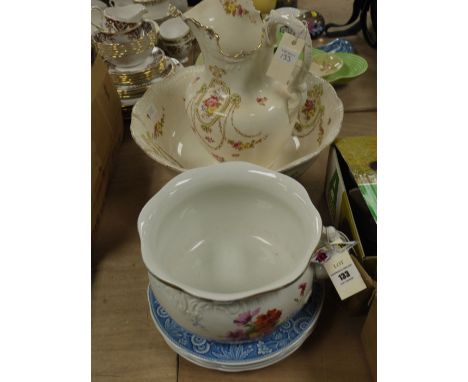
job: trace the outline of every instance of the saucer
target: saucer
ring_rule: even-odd
[[[367,61],[362,57],[358,55],[350,53],[335,53],[335,55],[343,60],[343,65],[341,69],[335,73],[329,75],[323,78],[330,83],[337,85],[342,85],[347,83],[353,79],[358,77],[365,73],[368,67]]]
[[[271,333],[260,340],[240,343],[223,343],[205,339],[188,332],[175,322],[158,302],[150,287],[148,287],[148,299],[151,315],[158,330],[168,345],[178,354],[189,361],[203,367],[230,372],[237,372],[258,369],[277,363],[297,350],[300,346],[314,330],[322,309],[324,298],[324,287],[318,283],[314,283],[313,291],[309,300],[299,312],[279,326]]]
[[[319,54],[313,55],[311,65],[309,69],[311,73],[321,77],[329,76],[337,72],[342,68],[344,63],[342,59],[335,54],[321,53],[323,54]]]
[[[130,129],[134,140],[147,155],[162,165],[178,173],[194,168],[212,165],[219,163],[207,150],[193,132],[190,121],[185,111],[185,91],[189,83],[205,69],[201,65],[182,68],[169,78],[151,86],[136,104],[133,109]],[[340,131],[343,117],[343,105],[332,86],[326,81],[309,73],[307,78],[308,92],[308,100],[300,111],[291,138],[285,144],[270,167],[271,169],[296,177],[303,173],[326,147],[332,143]]]

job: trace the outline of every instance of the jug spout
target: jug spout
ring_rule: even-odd
[[[235,60],[243,58],[255,52],[261,48],[264,40],[263,22],[258,11],[255,9],[251,0],[204,0],[183,14],[179,12],[174,11],[174,7],[170,7],[171,15],[178,15],[188,24],[204,55],[205,59],[211,55],[218,55],[227,60]]]

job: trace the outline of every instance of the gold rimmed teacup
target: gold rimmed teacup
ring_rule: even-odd
[[[151,52],[157,41],[159,28],[154,21],[149,20],[143,22],[141,26],[125,34],[129,41],[123,42],[116,41],[116,35],[103,32],[99,32],[93,35],[93,42],[99,53],[104,59],[112,64],[123,67],[127,67],[136,65],[151,54]]]
[[[129,4],[125,6],[110,7],[103,9],[97,6],[92,6],[92,13],[98,13],[99,23],[92,22],[92,24],[100,30],[109,31],[107,32],[113,33],[126,32],[141,25],[143,15],[147,13],[145,6],[140,4]],[[96,17],[95,20],[98,20]]]
[[[160,27],[160,44],[168,56],[178,59],[181,63],[186,64],[193,61],[194,36],[192,34],[188,26],[179,16],[175,18],[172,18],[162,23]]]

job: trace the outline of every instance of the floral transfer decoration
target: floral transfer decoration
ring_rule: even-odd
[[[253,135],[247,134],[239,130],[235,125],[233,115],[238,108],[241,102],[241,97],[237,94],[232,94],[230,89],[225,82],[218,78],[212,78],[209,84],[202,84],[195,96],[185,105],[192,119],[192,128],[194,132],[200,136],[205,144],[209,147],[212,154],[219,161],[225,161],[224,155],[229,155],[234,158],[239,157],[239,152],[253,148],[267,139],[268,135],[262,136],[260,132]],[[225,144],[229,145],[235,152],[225,153],[221,156],[212,152],[222,149]],[[223,75],[224,70],[211,65],[209,70],[215,75]],[[227,136],[226,131],[226,124],[230,124],[234,131],[240,137],[234,136]]]
[[[170,342],[182,350],[188,356],[214,363],[221,364],[225,366],[250,363],[263,362],[266,357],[274,356],[290,349],[312,328],[320,316],[324,297],[323,287],[318,283],[312,289],[312,296],[304,307],[282,324],[277,326],[274,331],[257,341],[229,343],[224,341],[209,340],[203,339],[179,326],[169,315],[159,303],[150,288],[148,288],[148,297],[151,315],[158,329],[167,337]]]
[[[223,0],[222,2],[225,12],[230,15],[235,17],[236,16],[240,16],[248,15],[249,11],[241,6],[242,5],[238,4],[236,0]]]
[[[264,137],[257,139],[252,139],[251,141],[243,142],[239,140],[234,140],[228,139],[228,143],[236,150],[241,151],[248,149],[254,148],[255,146],[256,145],[264,141],[267,137],[268,136],[264,136]]]
[[[163,135],[163,131],[165,118],[164,110],[163,108],[163,113],[161,119],[157,121],[156,122],[153,129],[153,137],[155,138],[159,137]]]
[[[259,105],[265,106],[268,99],[267,97],[258,97],[257,96],[256,101]]]
[[[307,99],[301,110],[307,121],[309,121],[314,115],[316,111],[316,107],[315,102],[313,99]]]
[[[216,95],[211,95],[203,101],[201,106],[201,110],[209,116],[212,116],[219,108],[221,106],[220,97]]]
[[[241,131],[236,125],[234,115],[241,103],[241,98],[239,94],[232,93],[230,88],[220,77],[225,73],[224,69],[211,65],[209,69],[213,76],[208,84],[202,82],[193,97],[185,102],[186,108],[192,122],[192,130],[201,138],[203,143],[208,147],[211,154],[220,162],[224,161],[228,158],[238,158],[241,152],[245,150],[252,149],[267,139],[269,135],[264,135],[260,132],[253,134]],[[262,96],[259,102],[264,102],[267,98]]]
[[[300,295],[299,297],[294,299],[294,301],[298,302],[302,302],[303,299],[305,295],[305,291],[307,286],[307,283],[305,282],[300,284],[299,284],[298,288],[300,291]]]
[[[270,332],[275,328],[281,316],[282,311],[276,308],[270,309],[264,314],[259,314],[260,308],[239,314],[237,318],[232,321],[237,327],[236,329],[228,333],[227,338],[233,340],[241,340],[254,339]]]
[[[327,253],[324,249],[319,249],[314,256],[315,261],[319,263],[323,263],[327,261],[329,259],[329,255]]]
[[[323,119],[325,111],[325,107],[322,103],[323,88],[322,84],[316,84],[307,93],[307,98],[298,115],[298,120],[295,124],[293,134],[299,137],[305,137],[318,128],[318,133],[317,142],[320,144],[322,140],[324,132],[323,125]]]
[[[305,283],[301,283],[298,288],[300,289],[300,296],[303,297],[304,295],[307,284],[308,283],[303,282]]]
[[[209,65],[209,69],[212,75],[217,78],[221,78],[222,76],[226,74],[226,71],[222,68],[217,67],[219,66],[213,65]]]

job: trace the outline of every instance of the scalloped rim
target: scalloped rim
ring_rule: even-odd
[[[132,137],[139,147],[152,159],[167,168],[178,173],[182,173],[191,170],[171,163],[161,156],[154,155],[145,149],[146,145],[144,142],[141,142],[135,130],[134,120],[138,120],[138,123],[143,123],[138,116],[138,104],[144,104],[147,98],[151,97],[151,92],[159,92],[163,91],[167,88],[172,86],[173,83],[182,79],[186,76],[194,75],[197,70],[200,70],[198,66],[191,66],[180,70],[170,77],[157,84],[157,91],[153,84],[145,94],[135,105],[132,111],[132,120],[130,125],[130,129]],[[341,100],[338,96],[335,90],[326,80],[309,73],[307,78],[312,78],[316,81],[321,82],[324,87],[330,92],[330,96],[336,100],[335,112],[338,113],[338,118],[322,143],[317,149],[281,167],[270,170],[286,173],[315,158],[336,139],[341,129],[343,120],[344,112],[343,104]],[[206,165],[211,165],[207,163]]]

